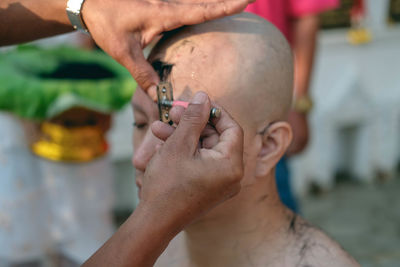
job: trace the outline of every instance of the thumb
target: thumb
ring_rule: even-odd
[[[177,150],[181,153],[193,155],[197,148],[199,142],[200,136],[207,124],[209,117],[211,104],[209,98],[207,94],[203,92],[197,92],[194,96],[185,112],[184,112],[176,129],[166,143],[170,143],[174,145],[176,150]]]
[[[159,82],[159,78],[156,72],[145,58],[142,50],[138,42],[131,42],[130,46],[130,51],[121,61],[122,65],[126,67],[133,77],[137,83],[145,92],[150,93],[150,97],[155,101],[157,97],[156,92],[156,86]]]

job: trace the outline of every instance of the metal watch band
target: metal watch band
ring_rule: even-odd
[[[71,23],[75,30],[78,30],[87,34],[89,34],[89,32],[83,20],[81,12],[82,7],[85,0],[68,0],[67,5],[66,11],[69,19]]]

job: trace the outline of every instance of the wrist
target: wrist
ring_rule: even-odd
[[[184,229],[185,224],[181,222],[179,218],[155,203],[141,200],[137,206],[134,212],[131,216],[135,218],[135,220],[142,221],[146,230],[153,233],[155,235],[163,239],[171,239],[181,231]]]
[[[140,249],[142,254],[140,257],[144,257],[139,261],[148,263],[148,266],[153,266],[156,260],[162,253],[165,250],[169,243],[182,229],[170,215],[168,211],[160,209],[158,206],[153,203],[145,202],[141,201],[136,208],[134,212],[128,220],[128,227],[131,227],[132,233],[135,233],[135,239],[142,240]],[[151,244],[147,245],[143,245],[149,241],[147,240],[151,240]]]
[[[156,209],[154,205],[141,202],[127,220],[109,240],[83,265],[86,266],[125,266],[127,262],[132,266],[150,267],[154,265],[157,259],[165,249],[174,236],[179,232],[176,227],[164,218],[164,214]]]

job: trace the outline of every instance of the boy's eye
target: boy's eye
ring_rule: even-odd
[[[135,127],[137,129],[144,129],[147,125],[147,123],[140,123],[135,122],[133,123],[133,127]]]

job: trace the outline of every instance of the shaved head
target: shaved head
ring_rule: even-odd
[[[201,90],[207,92],[213,100],[217,102],[230,112],[242,126],[259,128],[273,121],[285,119],[291,103],[293,80],[293,66],[291,50],[285,38],[272,24],[257,16],[247,13],[237,15],[193,26],[184,27],[166,34],[155,47],[150,55],[149,60],[158,72],[161,79],[170,81],[173,85],[175,98],[184,100],[188,100],[195,91]]]

